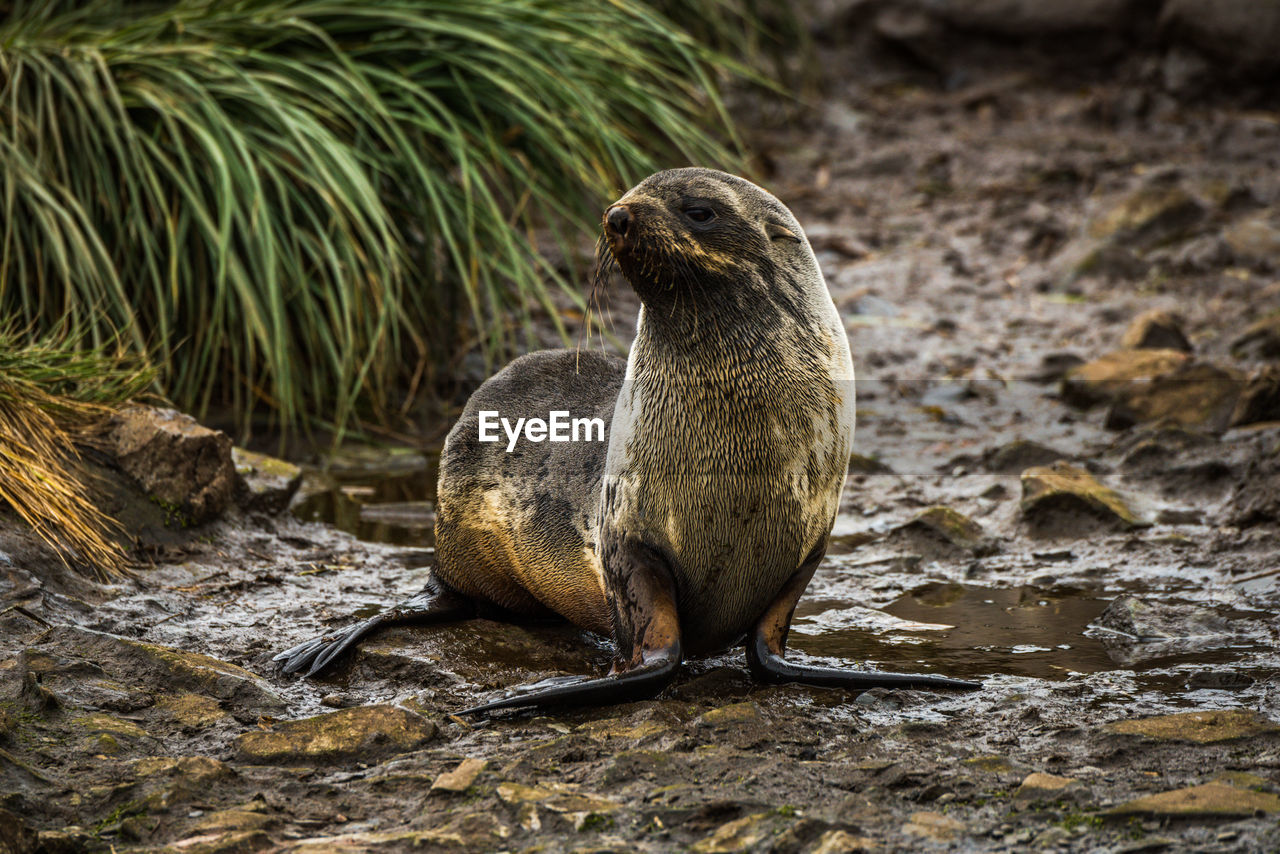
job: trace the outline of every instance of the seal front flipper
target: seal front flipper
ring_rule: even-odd
[[[574,706],[614,704],[650,698],[671,683],[679,669],[683,656],[673,582],[664,562],[649,550],[633,544],[630,548],[624,546],[606,561],[610,574],[617,580],[611,590],[614,613],[614,632],[622,662],[615,672],[603,677],[557,677],[515,689],[512,694],[494,701],[464,710],[457,714],[472,714],[505,708]]]
[[[426,587],[416,595],[394,607],[340,630],[307,641],[274,656],[272,661],[283,662],[281,671],[286,674],[305,670],[305,676],[311,676],[319,673],[371,632],[390,625],[410,623],[435,623],[461,620],[474,616],[475,606],[471,600],[449,589],[432,574]]]
[[[979,683],[926,674],[905,674],[859,671],[798,664],[786,661],[784,657],[785,645],[795,607],[824,554],[820,552],[805,563],[761,617],[747,639],[747,659],[752,676],[759,681],[769,683],[795,682],[814,686],[856,688],[888,687],[934,689],[978,690],[984,687]]]

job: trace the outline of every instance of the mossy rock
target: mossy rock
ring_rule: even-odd
[[[1256,712],[1240,710],[1207,710],[1112,722],[1106,725],[1106,731],[1119,734],[1143,736],[1154,740],[1191,742],[1199,744],[1215,743],[1268,734],[1280,733],[1280,725]]]
[[[1137,798],[1104,811],[1103,815],[1118,817],[1141,815],[1170,818],[1252,817],[1260,813],[1271,814],[1280,812],[1280,796],[1241,788],[1219,782],[1205,784]]]
[[[963,514],[948,507],[940,505],[928,508],[890,534],[889,540],[906,540],[912,547],[929,555],[942,556],[951,553],[990,554],[997,548],[981,525]]]
[[[1245,378],[1240,372],[1206,363],[1185,363],[1174,370],[1145,382],[1126,384],[1115,393],[1104,424],[1110,429],[1125,429],[1136,424],[1159,421],[1180,426],[1218,432],[1226,429],[1232,421],[1232,416],[1245,385]]]
[[[158,698],[155,704],[156,708],[165,711],[176,721],[186,726],[194,728],[205,728],[228,716],[218,700],[202,695],[188,692],[174,695],[165,695]]]
[[[1040,535],[1083,535],[1100,527],[1113,530],[1128,530],[1147,525],[1118,493],[1098,482],[1087,470],[1062,462],[1046,467],[1034,467],[1024,472],[1021,477],[1023,495],[1021,509],[1024,520]]]
[[[1136,383],[1149,381],[1172,372],[1186,363],[1189,358],[1186,353],[1172,349],[1122,349],[1107,354],[1069,370],[1061,381],[1060,390],[1063,400],[1070,405],[1082,408],[1112,402]]]
[[[284,703],[261,678],[239,666],[199,653],[128,639],[77,627],[59,627],[57,640],[76,650],[77,654],[93,659],[111,676],[126,684],[157,688],[169,692],[193,693],[212,698],[246,714],[257,715],[282,711]]]
[[[278,724],[271,730],[245,733],[236,738],[237,756],[244,761],[266,764],[302,764],[350,759],[366,760],[416,749],[434,738],[437,733],[436,725],[422,716],[398,707],[380,705],[346,709],[305,719]]]

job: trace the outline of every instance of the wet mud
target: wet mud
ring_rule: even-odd
[[[431,447],[311,474],[288,514],[240,511],[156,546],[137,582],[102,588],[76,579],[11,530],[0,544],[0,848],[17,851],[333,852],[422,850],[745,851],[1266,851],[1280,849],[1280,416],[1264,370],[1280,353],[1280,278],[1280,112],[1222,98],[1179,101],[1126,65],[1104,80],[974,71],[965,85],[948,87],[894,65],[857,69],[802,121],[754,133],[772,187],[805,225],[850,333],[859,379],[857,447],[831,552],[797,611],[790,646],[797,658],[982,679],[984,691],[965,695],[878,689],[862,692],[751,684],[741,650],[688,664],[676,684],[655,700],[599,709],[465,721],[450,714],[514,684],[609,668],[608,644],[564,625],[470,622],[383,632],[322,679],[282,678],[270,664],[273,653],[417,592],[431,560]],[[1120,384],[1073,395],[1070,373],[1114,353]],[[1191,355],[1172,337],[1130,327],[1153,308],[1172,313]],[[612,310],[623,334],[635,300],[615,287]],[[1180,371],[1188,359],[1220,371],[1207,387]],[[1160,405],[1125,397],[1135,376]],[[1137,344],[1160,343],[1158,367]],[[1253,409],[1236,418],[1247,387]]]

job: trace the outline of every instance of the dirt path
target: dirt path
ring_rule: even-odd
[[[1280,416],[1274,379],[1247,379],[1280,353],[1280,277],[1280,113],[1207,101],[1188,107],[1140,82],[1049,81],[1001,70],[947,92],[892,73],[837,91],[810,120],[756,138],[773,188],[805,224],[849,329],[859,375],[858,447],[833,550],[800,610],[792,644],[807,656],[984,678],[986,690],[966,697],[880,689],[863,693],[750,685],[739,652],[691,665],[676,686],[654,701],[546,717],[512,716],[469,725],[446,713],[507,685],[608,664],[608,649],[564,627],[472,624],[385,633],[331,678],[308,683],[274,676],[272,652],[417,589],[428,551],[359,541],[325,526],[241,513],[165,553],[140,587],[97,591],[0,554],[0,850],[389,851],[409,849],[735,851],[965,850],[1260,851],[1280,849],[1280,689],[1276,670],[1280,574]],[[1142,340],[1175,348],[1121,354],[1089,376],[1145,376],[1088,410],[1069,404],[1107,392],[1098,382],[1059,386],[1066,370],[1118,350],[1132,320],[1154,308],[1181,314]],[[1236,404],[1243,390],[1258,400],[1251,416]]]

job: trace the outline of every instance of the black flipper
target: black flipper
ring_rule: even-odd
[[[786,661],[781,654],[770,649],[767,639],[758,631],[752,635],[747,648],[748,663],[753,677],[760,682],[781,683],[791,682],[817,686],[859,689],[878,687],[932,689],[979,690],[984,686],[980,683],[927,674],[909,674],[851,670],[799,664]]]
[[[654,696],[672,681],[681,663],[681,652],[678,640],[674,647],[656,652],[640,666],[619,673],[597,678],[583,677],[556,677],[516,688],[509,696],[456,713],[460,715],[480,713],[504,708],[606,705],[630,702]]]
[[[682,650],[674,587],[670,574],[661,558],[642,546],[633,543],[616,549],[606,549],[606,569],[614,580],[612,604],[614,613],[614,632],[623,666],[616,672],[603,677],[559,677],[520,687],[507,696],[457,713],[472,714],[505,708],[603,705],[634,701],[655,696],[674,679],[682,661]]]
[[[982,689],[982,684],[935,675],[870,672],[798,664],[786,661],[784,657],[785,646],[795,606],[825,553],[823,549],[810,556],[760,619],[747,640],[747,659],[752,676],[758,681],[776,684],[790,682],[819,686],[859,689],[875,687],[970,690]]]
[[[363,638],[375,630],[392,625],[410,623],[440,623],[467,619],[475,614],[475,605],[471,600],[445,587],[439,580],[432,576],[423,590],[406,601],[360,622],[310,640],[278,654],[271,660],[282,663],[281,671],[286,674],[305,670],[305,676],[313,676],[326,668]]]

